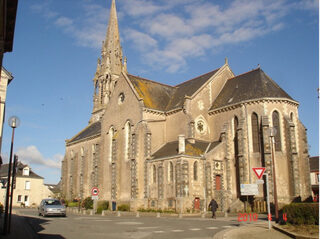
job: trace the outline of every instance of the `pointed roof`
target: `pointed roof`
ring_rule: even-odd
[[[259,68],[251,71],[237,76],[228,80],[220,93],[214,102],[210,110],[212,110],[227,106],[236,104],[244,101],[262,98],[285,98],[291,100],[293,100],[286,92]]]
[[[219,68],[215,70],[207,73],[175,86],[177,89],[171,100],[166,108],[166,110],[171,110],[177,108],[183,107],[185,95],[190,97],[203,85],[213,76],[217,73],[220,68]]]
[[[29,167],[29,166],[24,164],[20,162],[17,163],[17,167],[16,176],[18,177],[33,178],[37,178],[42,179],[44,178],[35,173],[30,169],[29,174],[28,176],[24,175],[23,174],[23,170],[25,167]],[[7,177],[8,174],[9,164],[3,164],[0,169],[0,177]]]
[[[102,48],[102,60],[105,65],[107,65],[107,58],[109,58],[110,63],[111,73],[114,74],[120,75],[122,68],[122,50],[120,42],[120,37],[118,25],[117,11],[116,8],[115,0],[112,0],[109,16],[109,20],[108,27],[104,44]]]

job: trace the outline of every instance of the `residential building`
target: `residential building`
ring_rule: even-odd
[[[15,186],[13,194],[13,206],[37,207],[40,203],[43,198],[48,198],[53,196],[53,192],[44,184],[44,178],[32,171],[30,167],[19,162],[17,166],[15,181]],[[8,171],[9,164],[3,164],[0,170],[1,189],[0,190],[0,203],[5,204],[6,190],[6,186]]]
[[[319,174],[319,156],[314,156],[316,157],[310,157],[309,161],[310,165],[310,176],[311,180],[312,194],[313,200],[319,202],[319,183],[320,179]]]

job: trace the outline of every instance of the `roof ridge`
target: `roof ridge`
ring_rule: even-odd
[[[240,74],[228,79],[229,80],[231,80],[244,75],[250,73],[251,73],[255,71],[259,70],[263,72],[265,72],[259,67],[256,68],[251,70]]]
[[[173,86],[159,82],[145,78],[131,74],[127,73],[129,74],[126,75],[131,76],[138,78],[142,80],[144,80],[154,83],[165,86],[172,88],[176,88],[177,87]]]
[[[196,79],[206,75],[210,73],[212,73],[220,69],[221,67],[217,68],[216,69],[206,73],[200,75],[188,80],[181,83],[177,85],[174,86],[177,87],[181,86],[181,85]]]

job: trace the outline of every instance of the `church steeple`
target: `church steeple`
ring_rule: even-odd
[[[94,105],[92,115],[90,122],[99,120],[104,112],[104,108],[108,103],[116,83],[122,71],[126,71],[126,67],[123,63],[122,49],[120,43],[120,37],[119,33],[117,13],[115,0],[112,0],[110,11],[109,21],[105,41],[103,41],[101,52],[101,59],[98,59],[97,69],[95,76],[93,80],[94,86],[94,92],[93,101]]]
[[[103,44],[102,51],[102,64],[104,64],[107,68],[108,66],[108,61],[110,62],[109,65],[110,70],[112,75],[120,75],[120,74],[122,70],[122,49],[120,43],[120,39],[117,14],[115,0],[112,0],[112,2],[110,10],[109,22],[105,40]]]

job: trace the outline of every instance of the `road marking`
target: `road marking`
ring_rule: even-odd
[[[93,221],[100,222],[107,222],[112,221],[107,219],[103,220],[102,219],[100,220],[95,220]]]
[[[194,231],[198,231],[202,229],[199,228],[192,228],[188,230]]]
[[[155,229],[160,227],[137,227],[138,230],[151,229]]]
[[[183,232],[185,230],[172,230],[172,232]]]
[[[154,233],[164,233],[164,231],[154,231]]]
[[[144,224],[141,222],[119,222],[115,224],[126,225],[135,225]]]
[[[223,228],[231,228],[233,226],[223,226]]]
[[[218,227],[207,227],[206,229],[215,230],[213,229],[218,229]]]

